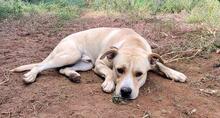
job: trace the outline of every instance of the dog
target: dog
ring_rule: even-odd
[[[143,86],[147,78],[147,72],[150,70],[156,70],[161,73],[165,75],[169,78],[173,80],[181,82],[185,82],[187,78],[183,73],[179,72],[168,67],[163,63],[163,59],[157,54],[152,52],[151,46],[149,44],[144,38],[133,30],[128,28],[113,28],[104,27],[100,28],[96,28],[87,30],[72,34],[61,40],[60,42],[49,55],[42,62],[26,65],[21,66],[11,70],[11,71],[15,72],[19,72],[31,70],[25,74],[23,80],[27,83],[31,83],[35,82],[37,75],[41,72],[45,70],[55,68],[59,68],[59,73],[60,73],[66,76],[71,80],[80,80],[80,75],[77,71],[87,71],[93,69],[95,73],[99,75],[105,79],[101,86],[104,92],[110,93],[115,90],[115,94],[123,98],[134,99],[138,96],[140,87]]]

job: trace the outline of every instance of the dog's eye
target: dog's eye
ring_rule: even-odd
[[[136,72],[135,75],[137,77],[139,77],[143,75],[143,73],[141,72]]]
[[[121,74],[123,74],[125,72],[124,68],[117,68],[117,72]]]

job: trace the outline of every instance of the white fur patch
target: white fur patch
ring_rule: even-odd
[[[133,79],[132,81],[132,76],[131,75],[127,75],[121,83],[121,87],[130,87],[132,90],[134,88]]]
[[[103,42],[105,43],[101,45],[104,46],[110,41],[112,37],[116,35],[120,30],[121,29],[118,29],[111,31],[104,40]]]
[[[157,65],[159,66],[160,70],[161,71],[166,74],[167,77],[176,81],[183,82],[185,82],[187,79],[187,77],[182,73],[172,69],[168,67],[167,67],[161,63],[160,62],[156,62]]]
[[[113,45],[113,47],[115,47],[119,49],[123,44],[125,41],[126,40],[123,40]]]

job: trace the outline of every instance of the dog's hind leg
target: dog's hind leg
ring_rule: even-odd
[[[62,75],[63,74],[68,77],[69,80],[73,82],[78,82],[76,83],[80,82],[81,76],[80,78],[80,74],[75,71],[87,71],[92,69],[93,68],[93,64],[91,59],[87,56],[83,55],[81,59],[74,64],[73,66],[61,68],[59,71]]]
[[[154,71],[160,73],[158,74],[163,74],[167,77],[175,81],[184,82],[187,80],[187,77],[182,73],[172,69],[159,62],[156,62],[156,69],[155,67]]]
[[[72,48],[68,50],[62,50],[58,49],[57,51],[56,49],[52,52],[52,56],[51,54],[43,61],[36,66],[31,69],[28,73],[24,74],[25,77],[23,78],[26,83],[31,83],[35,81],[36,77],[40,72],[45,70],[48,69],[61,67],[67,65],[73,64],[77,62],[81,57],[81,52],[76,49],[72,49]],[[57,53],[54,53],[55,52]]]

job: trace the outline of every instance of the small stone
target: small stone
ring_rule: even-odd
[[[200,89],[200,91],[211,95],[216,94],[218,91],[219,90],[207,89]]]
[[[220,54],[220,49],[217,49],[216,52],[218,54]]]
[[[193,108],[190,112],[190,114],[196,113],[195,112],[198,110],[194,108],[194,110]]]
[[[162,114],[167,114],[169,112],[167,110],[163,109],[161,111]]]
[[[150,118],[150,113],[146,111],[143,116],[142,118]]]
[[[198,110],[194,108],[191,110],[186,112],[187,115],[190,116],[196,112]]]

